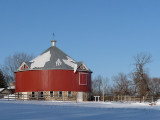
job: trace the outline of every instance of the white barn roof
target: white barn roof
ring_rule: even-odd
[[[61,69],[70,70],[74,70],[74,72],[76,72],[78,68],[82,65],[85,66],[85,70],[87,71],[91,71],[81,62],[77,62],[70,57],[65,53],[57,47],[55,46],[55,42],[57,41],[52,40],[54,41],[50,41],[52,42],[52,46],[49,48],[44,52],[40,55],[32,60],[28,62],[25,63],[29,66],[30,69]]]

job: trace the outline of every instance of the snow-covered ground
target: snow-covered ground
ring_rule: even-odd
[[[0,120],[160,120],[160,106],[159,104],[152,106],[149,105],[149,103],[130,103],[110,102],[104,102],[106,103],[101,102],[97,103],[98,102],[84,102],[80,103],[72,102],[61,102],[49,101],[51,102],[45,101],[12,101],[0,100]]]

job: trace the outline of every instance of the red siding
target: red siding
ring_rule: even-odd
[[[23,92],[40,91],[73,91],[90,92],[91,90],[91,73],[89,72],[86,78],[87,84],[88,85],[81,85],[80,86],[79,81],[80,76],[79,78],[80,73],[88,73],[86,72],[77,72],[75,73],[71,70],[33,70],[29,71],[25,71],[17,72],[15,73],[16,81],[16,92]]]
[[[25,68],[22,66],[21,69],[22,70]]]

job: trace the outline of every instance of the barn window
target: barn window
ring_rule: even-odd
[[[68,91],[68,97],[71,97],[72,96],[72,92],[70,91]]]
[[[23,68],[26,69],[26,66],[25,63]]]
[[[40,92],[39,97],[42,98],[44,97],[44,93],[42,92]]]
[[[35,98],[33,97],[35,97],[35,92],[32,92],[31,97]]]
[[[28,64],[23,63],[22,64],[19,69],[20,70],[24,70],[30,68],[26,65]]]
[[[62,91],[59,91],[59,97],[62,97],[63,93],[62,95]]]
[[[54,97],[54,91],[50,91],[50,97]]]
[[[79,73],[79,85],[87,85],[88,75],[88,73]]]

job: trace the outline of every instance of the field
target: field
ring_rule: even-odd
[[[120,120],[118,119],[127,120],[159,120],[160,118],[160,106],[157,102],[157,105],[151,106],[147,103],[130,103],[110,102],[104,102],[106,103],[101,102],[97,103],[98,102],[84,102],[80,103],[72,102],[62,102],[54,101],[50,102],[46,101],[12,101],[0,100],[0,120]]]

